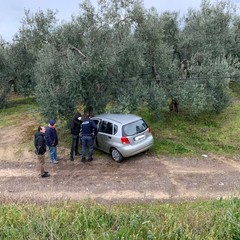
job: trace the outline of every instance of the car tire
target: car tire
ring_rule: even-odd
[[[120,162],[122,162],[124,158],[123,157],[119,151],[115,148],[111,148],[110,152],[113,160],[119,163]]]

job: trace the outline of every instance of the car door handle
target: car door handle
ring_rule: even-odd
[[[108,136],[109,139],[113,138],[109,136]]]

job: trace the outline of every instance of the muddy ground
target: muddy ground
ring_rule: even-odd
[[[5,127],[0,129],[0,196],[1,202],[11,201],[16,202],[28,201],[35,202],[50,202],[58,200],[82,200],[89,199],[99,202],[121,203],[126,202],[167,202],[184,201],[206,199],[215,199],[239,196],[240,176],[240,163],[239,159],[230,159],[206,154],[190,158],[176,157],[172,157],[160,155],[156,156],[148,152],[130,158],[121,163],[115,163],[108,154],[95,154],[93,162],[85,163],[81,163],[79,155],[73,162],[69,160],[69,150],[59,146],[60,155],[64,158],[56,165],[51,164],[47,152],[46,157],[46,169],[52,175],[48,178],[39,178],[36,168],[36,157],[32,151],[22,145],[26,125],[31,123],[23,123],[18,127]]]

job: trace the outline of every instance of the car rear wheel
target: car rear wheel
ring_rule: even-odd
[[[117,162],[119,162],[123,161],[124,158],[123,157],[120,152],[116,149],[115,148],[111,148],[110,152],[111,152],[112,159]]]

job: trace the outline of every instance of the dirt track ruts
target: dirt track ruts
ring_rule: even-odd
[[[16,128],[7,127],[0,129],[0,194],[2,202],[9,201],[25,201],[42,202],[60,200],[80,200],[91,199],[98,202],[108,202],[112,203],[131,202],[147,202],[152,201],[169,202],[190,200],[227,198],[239,195],[240,177],[240,163],[238,159],[229,159],[210,155],[206,157],[200,156],[188,158],[184,157],[172,157],[161,155],[156,156],[149,153],[144,153],[130,158],[119,164],[114,162],[108,154],[94,155],[94,161],[87,163],[80,163],[80,157],[76,158],[74,162],[69,161],[69,150],[59,147],[59,151],[62,155],[63,159],[60,163],[55,165],[51,164],[47,153],[46,158],[46,168],[52,176],[48,178],[39,178],[36,169],[36,161],[34,153],[20,145],[24,133],[15,134],[23,128],[16,129]]]

